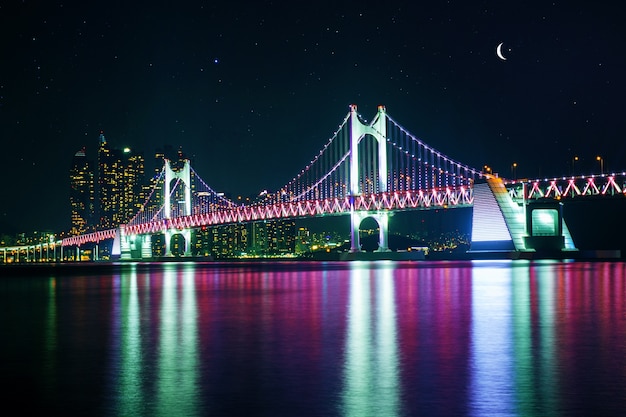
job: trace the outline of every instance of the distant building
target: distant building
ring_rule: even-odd
[[[71,221],[71,226],[70,233],[73,235],[79,235],[93,230],[95,225],[95,195],[94,182],[93,163],[86,156],[85,147],[75,153],[69,172],[70,188],[69,199],[70,197]]]
[[[46,243],[51,241],[55,235],[53,231],[34,231],[30,232],[22,232],[17,234],[15,238],[15,245],[33,245],[41,243]]]
[[[308,228],[304,227],[300,227],[297,229],[297,233],[295,245],[295,253],[299,255],[310,251],[311,243],[311,234]]]
[[[192,240],[192,251],[195,255],[206,256],[211,256],[217,259],[224,258],[232,258],[245,256],[250,257],[265,257],[291,255],[295,253],[296,236],[295,231],[295,222],[290,220],[270,220],[248,223],[238,223],[216,226],[203,227],[195,231]]]
[[[99,229],[105,229],[114,228],[129,221],[139,210],[145,198],[146,190],[143,186],[145,171],[144,156],[140,153],[133,153],[128,147],[122,150],[110,148],[102,131],[99,137],[97,186]]]
[[[295,222],[292,220],[273,220],[269,221],[255,222],[248,224],[248,230],[247,247],[250,254],[262,256],[265,255],[278,255],[291,254],[295,253],[296,233]]]
[[[172,153],[170,145],[164,149],[158,149],[155,151],[153,164],[154,170],[148,181],[142,186],[143,193],[146,197],[151,196],[150,200],[147,202],[147,206],[144,208],[147,212],[156,213],[162,204],[164,195],[164,181],[159,181],[164,165],[164,160],[167,154]]]
[[[260,256],[266,255],[268,252],[269,244],[268,225],[266,221],[262,221],[260,222],[253,222],[248,225],[249,233],[248,246],[247,250],[251,255]]]
[[[121,210],[123,214],[120,222],[126,223],[132,219],[140,210],[146,198],[146,191],[143,187],[145,178],[145,161],[142,153],[134,153],[128,148],[124,148],[122,152],[122,171],[121,175],[123,187],[123,192],[121,200]]]
[[[295,253],[296,231],[295,221],[291,220],[278,220],[268,223],[269,227],[268,228],[269,246],[268,250],[270,254],[282,255]]]
[[[209,227],[203,227],[195,231],[192,238],[192,254],[200,256],[211,256],[217,259],[222,258],[227,258],[238,257],[245,253],[245,244],[242,243],[242,237],[245,236],[245,226],[241,224],[233,224],[229,225],[225,225]]]

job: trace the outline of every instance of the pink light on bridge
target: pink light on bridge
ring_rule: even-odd
[[[351,205],[351,197],[280,203],[252,206],[240,206],[222,209],[212,212],[179,217],[164,221],[157,221],[125,226],[126,234],[144,234],[161,232],[169,228],[182,229],[241,222],[250,222],[262,220],[313,217],[325,215],[338,215],[350,213],[352,209],[356,211],[367,211],[421,209],[436,207],[459,206],[470,206],[473,201],[471,188],[453,188],[447,187],[445,191],[434,189],[429,192],[418,191],[399,193],[376,193],[354,197]]]
[[[62,239],[62,246],[73,246],[77,245],[79,246],[85,243],[97,243],[104,240],[109,239],[114,239],[117,233],[117,229],[110,229],[108,230],[100,231],[87,234],[74,236]]]

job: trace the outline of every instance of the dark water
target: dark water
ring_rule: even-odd
[[[16,415],[211,416],[614,416],[626,415],[626,263],[484,261],[480,262],[213,264],[144,264],[80,269],[75,274],[57,268],[16,276],[17,270],[0,268],[0,347],[3,409],[18,408]]]

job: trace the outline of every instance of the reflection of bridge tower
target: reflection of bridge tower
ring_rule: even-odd
[[[361,194],[359,176],[360,170],[359,161],[358,144],[367,133],[377,139],[378,147],[378,167],[376,188],[378,192],[387,192],[387,163],[386,140],[386,115],[384,106],[379,106],[377,115],[370,125],[363,124],[358,118],[356,105],[350,105],[350,193],[352,201],[351,214],[351,252],[360,251],[359,227],[364,218],[373,217],[379,225],[379,246],[378,251],[388,251],[388,215],[386,211],[374,212],[354,212],[354,199]]]
[[[176,171],[172,170],[170,160],[164,158],[165,166],[164,208],[164,218],[166,221],[171,219],[171,181],[175,179],[182,181],[185,186],[184,193],[184,200],[179,202],[184,204],[184,210],[182,214],[185,216],[191,216],[191,174],[190,161],[185,158],[183,167]],[[185,246],[184,255],[189,257],[190,253],[191,242],[191,229],[183,229],[179,231],[174,231],[170,228],[165,229],[165,256],[172,256],[171,247],[171,240],[173,235],[177,234],[181,234],[185,241]]]

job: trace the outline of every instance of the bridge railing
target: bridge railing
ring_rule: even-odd
[[[428,191],[413,191],[372,194],[348,197],[294,202],[284,202],[264,205],[240,206],[204,214],[186,216],[135,225],[126,225],[125,234],[143,234],[160,232],[171,228],[182,229],[242,222],[249,222],[273,219],[282,219],[344,214],[353,211],[368,211],[425,209],[435,207],[459,207],[470,206],[473,202],[473,192],[471,187],[445,187]]]
[[[505,181],[505,185],[513,199],[519,201],[525,199],[530,200],[542,198],[557,198],[555,199],[582,197],[587,196],[626,196],[626,172],[599,175],[536,179],[532,180],[528,179],[512,180]]]
[[[117,233],[117,229],[109,229],[81,235],[72,236],[62,239],[62,246],[79,246],[85,243],[92,242],[99,242],[108,239],[114,239]]]

